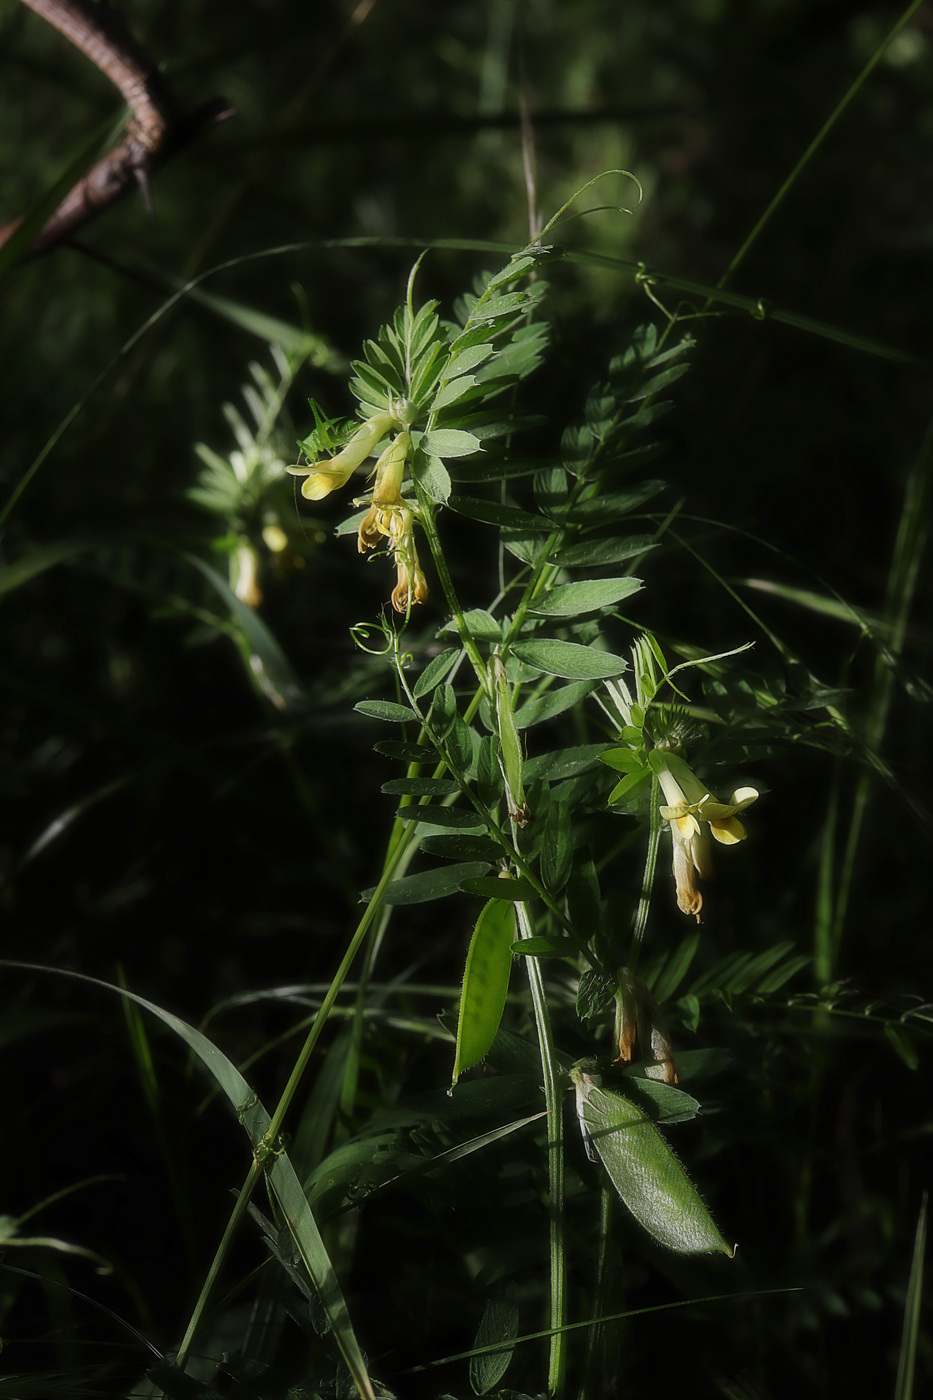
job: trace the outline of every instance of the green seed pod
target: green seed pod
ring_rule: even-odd
[[[577,1111],[589,1156],[598,1155],[625,1205],[636,1219],[661,1244],[679,1253],[721,1252],[732,1258],[734,1253],[720,1233],[687,1174],[662,1135],[638,1105],[622,1095],[603,1089],[593,1077],[576,1065],[570,1071],[577,1098]]]
[[[484,905],[476,924],[469,948],[462,986],[455,1061],[452,1080],[453,1087],[463,1070],[485,1058],[497,1033],[505,1005],[512,963],[511,946],[516,937],[514,902],[493,898]]]

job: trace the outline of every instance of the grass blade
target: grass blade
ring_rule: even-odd
[[[914,1379],[923,1290],[923,1270],[926,1234],[926,1221],[928,1197],[924,1192],[918,1219],[911,1270],[908,1285],[903,1329],[895,1388],[895,1400],[912,1400],[914,1389]]]
[[[272,1150],[266,1162],[267,1175],[290,1231],[329,1320],[335,1340],[361,1396],[368,1400],[375,1400],[373,1389],[340,1285],[296,1173],[286,1153]],[[217,1046],[199,1031],[163,1008],[128,990],[79,973],[20,962],[4,961],[1,966],[37,972],[53,972],[129,999],[156,1016],[194,1052],[225,1094],[247,1133],[254,1151],[261,1153],[271,1120],[269,1115],[239,1071]]]

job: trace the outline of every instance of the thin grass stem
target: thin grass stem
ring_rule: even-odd
[[[566,1369],[566,1358],[563,1331],[566,1319],[566,1269],[564,1191],[564,1152],[561,1073],[557,1062],[540,962],[535,957],[527,957],[525,961],[531,992],[541,1058],[548,1126],[550,1271],[549,1327],[553,1330],[550,1340],[548,1379],[548,1394],[557,1398],[563,1394]],[[527,907],[521,903],[515,903],[517,925],[520,939],[529,939],[534,935]]]

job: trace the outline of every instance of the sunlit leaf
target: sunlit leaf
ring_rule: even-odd
[[[441,458],[419,449],[415,454],[413,466],[413,476],[432,501],[444,505],[449,499],[452,487],[450,476]]]
[[[611,606],[641,589],[644,585],[640,579],[628,578],[580,581],[558,586],[534,601],[527,610],[534,615],[559,617],[571,617]]]
[[[572,1067],[571,1074],[577,1096],[578,1114],[588,1149],[600,1159],[623,1201],[639,1223],[661,1244],[679,1253],[722,1252],[731,1258],[734,1250],[726,1243],[687,1174],[644,1109],[622,1094],[605,1090],[579,1066]]]
[[[354,706],[355,711],[365,716],[383,721],[396,723],[417,722],[418,717],[413,710],[406,706],[392,702],[377,700],[357,702]]]
[[[574,643],[553,639],[513,642],[511,650],[521,660],[530,666],[547,674],[574,679],[593,679],[616,677],[628,667],[628,660],[604,651]]]
[[[437,458],[458,457],[469,455],[477,451],[481,442],[471,433],[453,429],[438,429],[423,435],[420,446],[424,452]]]
[[[415,698],[419,699],[428,694],[438,686],[448,673],[460,654],[459,648],[447,648],[431,660],[417,680],[414,686],[413,691]]]

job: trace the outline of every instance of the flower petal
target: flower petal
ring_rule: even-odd
[[[715,868],[713,864],[710,845],[705,835],[700,834],[693,838],[689,845],[689,852],[692,858],[695,869],[702,878],[711,880],[715,875]]]
[[[696,884],[693,859],[675,836],[673,843],[673,870],[675,879],[678,907],[687,915],[694,916],[699,924],[703,902],[703,898]]]
[[[347,483],[355,468],[355,463],[349,465],[341,468],[320,466],[311,472],[302,484],[301,493],[304,498],[311,500],[320,500]]]
[[[740,820],[734,816],[716,821],[710,821],[710,828],[713,838],[720,843],[728,845],[735,844],[745,839],[748,834]]]

